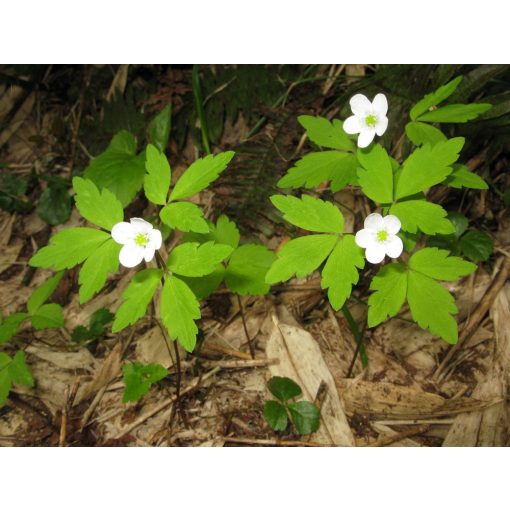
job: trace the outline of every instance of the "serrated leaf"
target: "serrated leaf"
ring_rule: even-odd
[[[145,167],[147,172],[144,177],[144,191],[148,200],[155,204],[162,205],[166,204],[171,180],[171,169],[165,154],[153,145],[149,144],[146,150],[146,156]]]
[[[206,188],[212,182],[225,170],[235,153],[232,150],[214,155],[209,155],[192,163],[179,179],[175,185],[170,195],[170,201],[180,200],[192,196]]]
[[[328,259],[322,272],[321,288],[328,289],[328,298],[332,306],[335,310],[339,310],[350,295],[352,290],[352,286],[358,282],[359,278],[358,270],[364,267],[365,261],[363,251],[356,243],[353,235],[345,235],[337,244]]]
[[[439,205],[422,200],[409,200],[393,204],[389,210],[390,214],[397,216],[400,220],[402,225],[402,230],[412,233],[416,233],[418,229],[424,233],[430,235],[438,233],[441,234],[450,234],[454,232],[454,228],[451,222],[447,218],[447,212]]]
[[[372,281],[369,288],[374,292],[370,296],[368,302],[369,307],[368,312],[368,327],[374,327],[389,318],[394,316],[398,313],[405,301],[407,289],[407,274],[405,266],[399,263],[392,263],[382,267]]]
[[[38,288],[34,290],[27,302],[27,308],[29,313],[31,314],[35,313],[40,306],[52,295],[60,282],[65,272],[61,271],[49,278],[42,284]]]
[[[169,103],[154,117],[149,126],[150,142],[162,152],[164,152],[168,143],[171,127],[172,104]]]
[[[433,146],[427,145],[417,149],[408,157],[404,164],[396,185],[396,189],[395,198],[398,199],[416,194],[427,189],[436,184],[443,182],[445,179],[453,170],[451,166],[458,159],[460,151],[464,144],[464,138],[459,137],[451,139],[445,142],[440,142]]]
[[[84,227],[70,228],[60,231],[51,238],[48,246],[41,248],[29,261],[29,265],[35,267],[52,268],[56,271],[71,268],[81,263],[95,251],[102,244],[111,237],[109,234],[100,230]]]
[[[453,94],[453,93],[457,88],[462,79],[462,76],[458,76],[446,84],[440,87],[435,91],[425,96],[411,109],[410,116],[412,120],[416,120],[421,115],[429,110],[430,108],[439,104]]]
[[[480,262],[487,261],[490,257],[493,251],[494,244],[491,238],[483,232],[479,231],[472,231],[468,232],[460,238],[459,245],[462,252],[466,257],[475,262]]]
[[[349,138],[343,129],[343,122],[335,118],[331,123],[327,118],[316,116],[302,115],[298,117],[298,122],[304,127],[307,132],[308,138],[314,143],[322,147],[347,151],[355,149],[355,144]]]
[[[485,112],[492,108],[492,105],[487,103],[482,103],[478,104],[451,104],[429,112],[425,113],[419,117],[419,120],[423,122],[454,123],[464,123],[474,119]]]
[[[466,261],[459,257],[451,256],[448,251],[434,248],[425,248],[413,254],[409,261],[409,266],[412,270],[417,271],[435,279],[449,281],[456,281],[459,277],[469,275],[476,270],[476,265]]]
[[[460,188],[464,187],[474,189],[488,189],[487,183],[479,176],[475,173],[469,170],[467,166],[463,165],[454,165],[453,172],[446,178],[445,184],[450,187],[456,188]]]
[[[267,422],[273,431],[283,431],[287,428],[288,422],[288,418],[287,413],[285,408],[282,404],[278,402],[273,400],[265,401],[263,412],[264,417]]]
[[[119,262],[119,254],[122,246],[111,239],[109,239],[93,252],[87,259],[80,270],[79,277],[79,285],[80,283],[79,296],[80,304],[86,303],[91,297],[102,289],[110,273],[114,273],[118,270]]]
[[[274,376],[268,381],[267,385],[270,392],[280,401],[284,402],[299,396],[303,393],[300,387],[296,382],[291,379],[287,377]]]
[[[123,207],[126,207],[133,199],[142,186],[145,173],[145,155],[143,152],[136,156],[136,141],[134,136],[130,133],[126,131],[121,131],[113,138],[108,147],[104,152],[95,158],[85,170],[84,177],[93,181],[100,189],[107,188],[119,199]]]
[[[167,264],[169,269],[177,274],[190,277],[196,277],[206,275],[212,273],[218,264],[228,257],[233,251],[232,247],[227,245],[217,244],[211,241],[201,245],[198,243],[184,243],[173,249],[169,256]]]
[[[163,379],[168,375],[168,371],[162,366],[158,364],[152,364],[144,365],[138,362],[132,363],[124,364],[122,368],[123,376],[125,387],[123,397],[123,403],[137,401],[143,396],[149,393],[150,387],[155,383]]]
[[[163,222],[171,228],[186,232],[209,233],[209,227],[203,216],[203,211],[197,205],[190,202],[175,202],[167,205],[160,211],[160,216]]]
[[[277,259],[272,265],[266,275],[265,279],[267,283],[272,284],[290,279],[294,274],[299,278],[309,275],[320,266],[333,249],[338,239],[337,235],[320,234],[316,235],[311,235],[294,239],[288,242],[281,248],[277,254]]]
[[[64,324],[64,319],[62,307],[54,303],[41,305],[31,317],[32,326],[37,330],[62,327]]]
[[[145,315],[148,306],[158,286],[163,275],[163,271],[159,269],[149,268],[137,273],[133,278],[126,289],[122,294],[123,301],[116,313],[114,322],[112,326],[112,332],[116,333],[128,326],[135,323],[138,319]]]
[[[161,296],[160,306],[161,314],[161,318],[172,340],[178,340],[187,352],[192,352],[196,344],[196,337],[198,330],[195,321],[201,317],[199,302],[188,286],[181,280],[175,276],[171,276],[166,279]]]
[[[433,279],[421,273],[414,271],[409,271],[408,276],[408,281],[407,298],[413,318],[421,328],[428,329],[432,334],[440,336],[450,344],[455,344],[458,339],[458,329],[457,324],[452,315],[457,313],[457,308],[454,300],[450,293],[441,285]]]
[[[30,369],[26,363],[25,355],[24,351],[19,350],[15,354],[9,366],[9,373],[12,383],[22,385],[28,387],[34,387],[34,380]]]
[[[276,259],[276,255],[264,246],[253,244],[246,244],[237,248],[232,254],[229,260],[225,273],[225,282],[228,288],[239,295],[264,295],[269,291],[270,285],[265,282],[265,277],[267,272],[272,264]]]
[[[304,194],[300,199],[289,195],[274,195],[270,198],[273,205],[283,213],[283,218],[288,222],[301,228],[311,231],[329,233],[342,233],[344,226],[344,219],[342,214],[339,209],[329,202],[316,198]]]
[[[358,182],[365,194],[372,200],[378,203],[390,203],[393,199],[393,174],[391,161],[385,149],[380,144],[374,144],[367,149],[358,150],[358,160],[362,167],[358,169]]]
[[[93,181],[79,177],[73,177],[73,187],[75,191],[75,203],[80,213],[85,219],[94,224],[107,230],[111,230],[116,223],[123,221],[123,210],[121,202],[116,197],[109,189],[105,188],[100,192]]]
[[[27,313],[20,312],[9,315],[0,323],[0,345],[4,344],[12,338],[18,330],[22,322],[30,316]]]
[[[347,153],[332,150],[334,151],[326,151],[309,153],[296,162],[295,166],[289,169],[288,173],[278,181],[277,186],[280,188],[297,188],[299,187],[312,188],[324,182],[334,179],[339,182],[345,182],[350,183],[354,177],[352,174],[352,161],[356,159],[354,155]],[[343,180],[340,177],[345,176]]]
[[[217,221],[215,226],[211,230],[211,234],[212,238],[216,243],[221,244],[228,245],[235,249],[239,245],[240,237],[240,233],[235,223],[229,219],[226,215],[220,215]]]
[[[447,137],[438,129],[436,127],[420,122],[409,122],[405,128],[406,134],[413,144],[417,146],[420,146],[427,143],[432,146],[437,143],[446,141]]]
[[[343,158],[335,167],[330,175],[331,182],[329,187],[334,194],[348,185],[358,185],[358,179],[357,172],[359,165],[356,155],[352,154],[347,154],[347,157]]]
[[[318,430],[320,423],[320,411],[314,403],[306,401],[300,401],[300,402],[289,404],[288,407],[292,421],[299,434],[304,435],[310,434]]]

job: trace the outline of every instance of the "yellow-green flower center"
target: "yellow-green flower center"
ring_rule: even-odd
[[[366,125],[370,127],[375,127],[375,126],[377,122],[377,117],[374,115],[368,115],[367,117],[366,115],[365,121]]]
[[[140,233],[136,235],[134,239],[135,244],[141,247],[145,248],[148,243],[149,239],[147,234],[141,233]]]
[[[388,235],[387,231],[383,230],[381,230],[377,232],[377,239],[379,242],[383,242],[387,240],[388,236]]]

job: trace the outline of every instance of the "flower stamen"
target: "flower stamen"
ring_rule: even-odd
[[[369,127],[375,127],[377,123],[377,118],[375,115],[371,114],[371,115],[366,116],[365,120],[365,124]]]
[[[149,241],[149,237],[147,234],[143,233],[139,233],[135,236],[134,241],[134,243],[139,246],[145,249]]]
[[[377,232],[377,240],[380,242],[385,242],[388,238],[388,232],[384,230],[381,230]]]

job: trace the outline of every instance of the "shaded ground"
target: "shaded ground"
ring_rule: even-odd
[[[463,160],[490,183],[489,191],[431,190],[448,210],[460,211],[470,219],[471,225],[489,234],[495,242],[494,254],[476,273],[451,287],[458,301],[461,343],[455,349],[412,324],[407,311],[364,335],[370,365],[364,369],[355,354],[357,345],[343,316],[330,308],[316,276],[275,287],[266,297],[241,299],[248,333],[255,344],[257,360],[250,357],[238,300],[222,288],[204,303],[200,325],[202,342],[197,355],[182,355],[181,398],[176,399],[177,374],[158,325],[149,317],[117,335],[110,334],[85,348],[70,342],[70,332],[101,307],[115,310],[132,273],[120,270],[97,297],[82,307],[77,302],[77,270],[67,271],[53,299],[65,307],[66,328],[38,332],[25,327],[5,349],[24,348],[38,385],[33,391],[17,386],[0,412],[0,445],[257,445],[332,444],[424,446],[455,445],[506,445],[508,441],[507,391],[510,362],[510,286],[507,282],[510,253],[510,224],[504,198],[508,185],[510,71],[502,66],[314,66],[202,68],[201,78],[210,143],[215,150],[235,149],[235,164],[201,200],[213,218],[221,211],[236,219],[246,238],[255,237],[275,249],[289,236],[284,223],[268,205],[276,181],[309,147],[295,118],[302,113],[345,117],[345,105],[354,91],[385,91],[391,100],[390,130],[384,139],[386,146],[403,155],[402,132],[409,106],[438,84],[459,73],[467,76],[463,99],[497,101],[498,115],[452,130],[469,138]],[[0,153],[2,184],[0,219],[0,309],[4,315],[23,309],[30,292],[51,273],[26,267],[32,252],[45,243],[61,221],[67,226],[83,223],[66,198],[71,176],[79,173],[119,129],[130,129],[143,142],[147,119],[171,101],[173,105],[173,125],[168,153],[175,175],[203,153],[191,87],[191,68],[112,66],[61,67],[43,66],[35,68],[0,68]],[[291,374],[312,401],[322,381],[327,389],[321,396],[322,428],[310,437],[273,433],[263,421],[262,408],[267,395],[265,384],[270,375]],[[153,387],[149,395],[136,404],[122,404],[122,362],[129,359],[159,363],[170,369],[170,376]],[[348,229],[357,230],[368,208],[367,200],[350,188],[333,197],[342,205]],[[360,287],[348,305],[361,330],[365,321],[367,289]],[[143,215],[148,206],[141,198],[129,207],[131,215]]]

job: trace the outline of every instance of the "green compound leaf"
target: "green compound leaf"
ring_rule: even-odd
[[[168,143],[171,127],[171,123],[172,105],[170,103],[165,107],[154,117],[149,126],[150,141],[159,151],[164,152]]]
[[[356,165],[356,157],[352,154],[336,151],[311,152],[296,162],[295,166],[289,169],[288,173],[278,181],[277,186],[280,188],[297,188],[299,187],[312,188],[322,183],[333,179],[338,189],[342,182],[349,183],[356,182],[356,177],[353,169]]]
[[[392,205],[389,212],[400,219],[402,226],[402,230],[411,233],[416,233],[418,229],[422,232],[429,235],[436,234],[450,234],[454,232],[454,227],[451,222],[447,219],[447,212],[439,205],[422,200],[407,200]]]
[[[112,332],[115,333],[134,323],[140,318],[144,316],[147,308],[158,286],[163,275],[163,271],[159,269],[150,268],[140,271],[135,275],[122,295],[123,302],[115,314],[115,319],[112,328]]]
[[[274,400],[270,400],[265,402],[263,411],[263,415],[267,423],[268,423],[272,430],[277,431],[283,431],[287,428],[288,422],[288,418],[286,408],[282,404]]]
[[[118,270],[119,262],[119,254],[122,246],[111,239],[109,239],[104,243],[89,256],[80,270],[79,277],[79,285],[80,283],[79,296],[80,304],[84,304],[103,288],[109,274],[114,273]]]
[[[391,161],[385,149],[380,144],[373,144],[369,149],[358,150],[358,160],[362,167],[358,169],[358,181],[364,193],[372,200],[378,203],[390,203],[393,199],[393,174]]]
[[[170,254],[167,264],[169,269],[177,274],[190,277],[197,277],[206,275],[212,273],[218,264],[228,257],[232,253],[233,249],[231,246],[219,244],[210,241],[201,245],[195,242],[184,243],[176,247]]]
[[[420,122],[409,122],[405,128],[406,134],[413,144],[417,146],[420,146],[424,144],[428,144],[432,146],[440,142],[446,141],[447,137],[438,129],[431,125]]]
[[[52,303],[43,305],[37,309],[35,313],[31,317],[32,326],[37,330],[62,327],[64,324],[64,319],[62,307],[60,305]]]
[[[146,150],[146,156],[145,167],[147,171],[144,178],[144,188],[145,194],[148,200],[155,204],[162,205],[166,204],[169,189],[171,180],[171,169],[165,154],[153,145],[149,144]]]
[[[42,284],[38,288],[34,290],[27,302],[27,309],[30,314],[34,314],[37,310],[54,292],[61,280],[65,272],[61,271],[49,278]]]
[[[304,194],[300,199],[292,196],[274,195],[271,198],[273,205],[283,213],[283,218],[290,223],[306,230],[318,232],[333,233],[342,233],[344,226],[344,219],[340,210],[331,203]]]
[[[411,109],[410,114],[411,119],[415,120],[430,109],[431,107],[436,106],[453,94],[462,80],[462,76],[458,76],[446,84],[440,87],[435,91],[425,96]]]
[[[246,244],[237,248],[232,254],[225,272],[225,282],[228,288],[239,295],[264,295],[269,291],[270,285],[265,282],[265,277],[270,267],[276,259],[276,255],[264,246],[253,244]]]
[[[143,152],[137,156],[136,153],[136,141],[134,136],[130,133],[126,131],[121,131],[114,137],[105,151],[94,159],[86,169],[84,173],[84,177],[93,181],[100,189],[107,188],[119,199],[123,207],[126,207],[133,199],[142,186],[145,173],[145,155]]]
[[[111,237],[109,234],[99,230],[86,227],[79,227],[77,228],[70,228],[60,231],[50,239],[49,245],[41,249],[30,259],[29,264],[34,267],[52,268],[56,271],[71,268],[81,263],[95,251],[102,244]]]
[[[460,238],[459,245],[462,252],[466,257],[475,262],[480,262],[487,261],[491,255],[493,251],[494,244],[491,238],[483,232],[479,231],[470,231]]]
[[[93,181],[79,177],[73,177],[73,187],[75,191],[75,203],[81,215],[90,222],[98,226],[110,231],[116,223],[123,221],[123,210],[121,202],[116,197],[109,189],[105,188],[100,192]]]
[[[1,345],[9,341],[15,334],[18,330],[22,322],[29,317],[29,314],[20,312],[9,315],[0,324],[0,345]]]
[[[122,368],[123,376],[125,387],[123,398],[123,403],[138,401],[142,396],[147,395],[152,385],[157,382],[163,379],[168,375],[168,371],[162,366],[158,364],[143,365],[142,363],[136,362],[132,363],[124,364]]]
[[[300,396],[302,393],[300,386],[291,379],[287,377],[274,376],[268,381],[267,385],[270,392],[279,400],[283,402],[287,401],[296,397]]]
[[[410,155],[404,163],[402,170],[397,182],[396,189],[395,198],[398,199],[416,194],[427,189],[436,184],[443,182],[452,171],[451,165],[457,161],[460,151],[464,144],[464,138],[459,137],[451,139],[445,142],[440,142],[433,146],[427,145],[417,149]]]
[[[482,103],[478,104],[453,104],[442,107],[436,110],[430,111],[420,116],[419,120],[423,122],[454,123],[464,123],[474,119],[492,108],[492,105],[487,103]]]
[[[428,329],[432,334],[440,336],[450,344],[455,344],[458,339],[458,331],[457,324],[452,315],[457,313],[457,308],[454,300],[450,293],[439,283],[433,279],[421,273],[414,271],[409,271],[408,276],[408,281],[407,298],[413,318],[421,328]]]
[[[479,176],[475,173],[469,170],[467,166],[463,165],[454,165],[452,173],[446,178],[445,184],[450,187],[456,188],[460,188],[464,187],[474,189],[488,189],[487,183]]]
[[[316,116],[303,115],[298,117],[298,122],[304,127],[307,132],[308,138],[314,143],[321,147],[342,150],[351,151],[355,150],[355,144],[347,135],[343,129],[343,122],[335,118],[331,123],[327,118]]]
[[[448,251],[435,248],[425,248],[412,255],[409,261],[409,266],[412,270],[417,271],[435,279],[449,281],[456,281],[459,277],[469,275],[476,270],[476,265],[466,261],[459,257],[451,256]]]
[[[406,267],[400,263],[392,263],[382,267],[372,281],[370,286],[370,290],[374,291],[370,296],[368,302],[369,307],[368,312],[368,326],[373,327],[383,322],[388,318],[394,316],[398,313],[405,301],[407,289],[407,276]]]
[[[358,185],[358,181],[357,172],[359,165],[356,155],[352,154],[347,154],[347,156],[337,163],[330,176],[331,181],[330,185],[331,191],[335,193],[339,191],[348,185]]]
[[[7,400],[11,387],[11,381],[9,373],[8,368],[11,362],[11,358],[6,354],[0,351],[0,408],[4,405]]]
[[[295,274],[299,278],[309,275],[326,259],[334,247],[338,239],[337,235],[320,234],[318,235],[311,235],[294,239],[284,245],[277,254],[277,259],[272,265],[267,274],[265,279],[267,283],[272,284],[288,280]]]
[[[214,292],[219,286],[223,280],[225,272],[225,266],[219,263],[211,274],[199,277],[186,277],[182,276],[180,277],[188,286],[199,300],[204,299]]]
[[[177,202],[166,205],[160,212],[161,219],[165,224],[174,229],[177,229],[183,232],[209,233],[209,227],[206,221],[203,217],[203,211],[197,205],[190,202]]]
[[[362,249],[356,245],[354,235],[345,235],[337,244],[328,259],[322,271],[321,287],[328,290],[328,298],[333,308],[338,311],[342,307],[349,296],[350,296],[353,285],[357,284],[359,277],[358,270],[364,267],[365,261]]]
[[[228,245],[235,249],[239,245],[240,237],[240,233],[235,223],[229,219],[226,215],[221,215],[218,219],[216,224],[211,230],[211,234],[212,238],[216,243],[221,244]]]
[[[9,373],[12,383],[22,385],[28,387],[34,387],[34,380],[30,369],[26,363],[25,352],[20,350],[16,352],[9,367]]]
[[[212,182],[225,170],[235,153],[232,150],[214,155],[209,155],[192,163],[190,166],[179,179],[172,190],[170,197],[170,201],[180,200],[192,196],[206,188]]]
[[[288,407],[292,421],[299,434],[304,435],[310,434],[318,430],[320,423],[320,411],[314,403],[306,401],[300,401],[300,402],[289,404]]]
[[[185,282],[174,276],[170,276],[166,280],[161,294],[160,311],[163,323],[167,329],[171,339],[179,341],[186,351],[192,352],[196,344],[196,337],[198,330],[195,321],[201,317],[200,309],[200,305],[194,294]]]

